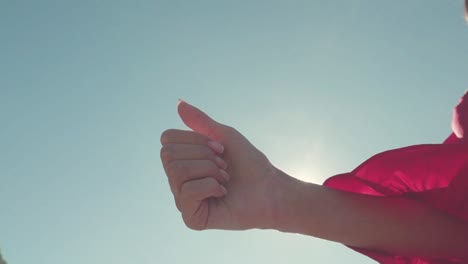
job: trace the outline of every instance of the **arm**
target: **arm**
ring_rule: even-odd
[[[285,232],[300,233],[338,242],[351,246],[369,249],[374,249],[404,256],[436,257],[468,257],[468,223],[450,217],[422,203],[408,199],[395,197],[379,197],[345,192],[310,183],[301,182],[279,171],[284,179],[281,184],[282,191],[280,195],[276,225],[272,228]]]
[[[234,129],[216,122],[198,109],[182,101],[177,108],[184,123],[194,131],[168,130],[161,135],[161,159],[179,210],[186,225],[195,230],[215,229],[236,230],[243,230],[255,228],[268,229],[304,234],[338,242],[351,246],[382,251],[404,256],[435,257],[468,257],[468,224],[451,218],[421,203],[407,199],[375,197],[335,190],[315,184],[302,182],[281,172],[270,163],[266,156],[253,146],[244,136]]]

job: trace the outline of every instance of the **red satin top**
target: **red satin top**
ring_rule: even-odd
[[[375,155],[363,163],[351,172],[334,176],[326,180],[324,185],[333,188],[352,192],[378,196],[399,196],[421,201],[439,210],[468,222],[468,144],[463,140],[452,134],[441,144],[432,144],[416,145],[388,151]],[[366,255],[382,264],[439,264],[468,263],[468,260],[454,259],[428,259],[416,257],[405,257],[389,254],[384,251],[374,251],[351,247],[355,250]],[[464,131],[468,131],[468,96],[466,93],[454,110],[454,118],[452,126],[459,136],[463,137]]]

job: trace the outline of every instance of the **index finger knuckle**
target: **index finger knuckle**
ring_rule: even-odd
[[[161,134],[160,141],[162,145],[164,145],[169,144],[174,137],[177,132],[177,130],[175,129],[167,129]]]

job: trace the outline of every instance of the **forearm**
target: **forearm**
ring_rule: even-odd
[[[292,178],[280,171],[282,180],[278,203],[276,218],[276,225],[272,228],[285,232],[300,233],[342,243],[346,245],[370,249],[375,249],[404,256],[439,257],[468,257],[468,223],[450,217],[422,203],[408,199],[393,197],[380,197],[351,193],[332,189],[319,185],[303,182]]]

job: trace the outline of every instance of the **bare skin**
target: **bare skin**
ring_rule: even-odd
[[[274,229],[285,232],[300,233],[338,242],[351,246],[379,250],[403,256],[436,257],[453,257],[468,258],[468,223],[450,217],[418,202],[401,198],[384,198],[351,193],[335,190],[319,185],[300,181],[286,174],[271,164],[265,155],[253,146],[243,135],[233,128],[216,122],[200,110],[184,102],[180,102],[178,106],[179,115],[183,121],[192,131],[175,130],[171,129],[164,132],[161,137],[161,159],[178,208],[186,225],[193,230],[218,229],[232,230],[261,229]]]

